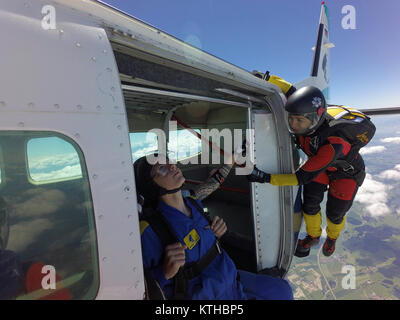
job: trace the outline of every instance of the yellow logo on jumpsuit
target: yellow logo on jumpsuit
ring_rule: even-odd
[[[187,247],[191,250],[197,243],[200,239],[200,237],[196,231],[195,229],[192,229],[187,235],[184,239],[184,241]]]

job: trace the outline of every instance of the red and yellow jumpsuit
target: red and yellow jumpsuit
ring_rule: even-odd
[[[344,226],[346,213],[351,207],[355,196],[365,177],[365,166],[362,158],[358,151],[352,149],[349,126],[353,124],[338,124],[331,127],[328,119],[313,133],[307,136],[295,135],[296,143],[309,158],[294,174],[272,174],[270,183],[277,186],[294,185],[304,185],[303,200],[303,211],[307,232],[310,236],[318,237],[322,234],[321,223],[321,209],[320,205],[323,200],[324,194],[328,190],[328,196],[326,208],[327,222],[327,235],[332,239],[337,239]],[[291,84],[276,76],[271,76],[268,81],[280,87],[288,97],[293,88]],[[348,168],[342,167],[344,162]]]

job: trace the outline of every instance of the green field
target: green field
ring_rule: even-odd
[[[396,171],[400,172],[400,143],[385,143],[385,138],[400,136],[400,116],[386,116],[373,119],[377,128],[375,136],[368,147],[377,146],[384,147],[383,152],[369,153],[363,156],[369,178],[369,193],[364,194],[364,201],[355,201],[352,207],[346,216],[346,225],[337,243],[335,253],[329,258],[323,256],[321,251],[318,258],[319,247],[313,248],[309,256],[305,258],[294,257],[291,268],[287,275],[295,293],[295,299],[400,299],[400,180]],[[342,282],[347,275],[341,271],[344,266],[352,266],[355,271],[356,289],[343,289]],[[325,200],[321,206],[324,216],[325,212]],[[300,238],[305,236],[304,225]],[[323,226],[326,226],[325,217],[323,218]],[[321,238],[320,247],[325,239]]]

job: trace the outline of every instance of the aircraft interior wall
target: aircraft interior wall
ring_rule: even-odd
[[[256,272],[256,264],[252,216],[249,184],[245,176],[237,176],[232,169],[222,187],[203,200],[204,206],[212,217],[217,215],[223,218],[233,235],[225,244],[225,248],[241,269]],[[238,107],[222,105],[215,103],[193,102],[172,107],[176,109],[176,116],[192,129],[217,129],[220,133],[224,129],[228,129],[233,136],[233,129],[242,129],[244,140],[247,120],[246,119],[247,109]],[[133,104],[126,101],[127,105],[128,124],[131,132],[145,132],[155,128],[163,130],[165,117],[168,110],[161,111],[157,109],[156,104],[146,110],[137,107]],[[197,154],[190,159],[197,158],[197,160],[185,165],[178,162],[178,166],[182,171],[187,181],[183,188],[190,189],[197,183],[206,180],[212,170],[217,169],[223,165],[224,158],[221,154],[219,163],[212,164],[210,148],[210,158],[208,164],[201,164],[201,154]],[[222,139],[211,139],[212,142],[224,148],[226,142]],[[133,148],[135,144],[134,138],[131,142]],[[235,147],[232,140],[231,151]],[[178,130],[183,128],[178,126]]]
[[[135,133],[145,133],[152,129],[167,130],[169,120],[177,120],[179,124],[177,127],[178,131],[183,130],[182,124],[200,133],[202,129],[217,130],[221,136],[211,142],[230,152],[245,139],[249,121],[249,109],[268,109],[263,96],[253,93],[244,86],[238,86],[226,78],[219,78],[184,64],[177,63],[160,56],[151,55],[145,52],[118,44],[112,43],[120,77],[126,107],[129,129],[131,136],[131,148],[137,157],[144,155],[138,148],[143,141],[135,140]],[[225,248],[240,269],[257,272],[258,266],[255,240],[256,239],[250,185],[245,176],[236,175],[233,168],[220,188],[202,201],[212,217],[217,214],[226,221],[228,229],[232,232],[225,243]],[[223,165],[223,155],[217,162],[213,161],[211,154],[208,163],[201,162],[201,149],[194,153],[190,152],[182,159],[186,160],[186,165],[177,162],[187,180],[184,187],[189,189],[200,182],[206,180],[212,170],[217,169]],[[238,141],[231,139],[230,145],[226,145],[223,136],[223,129],[228,129],[233,139],[235,129],[242,129],[242,138]],[[201,141],[192,136],[192,143],[201,145]],[[180,146],[175,151],[179,160]],[[156,146],[150,151],[155,152]]]

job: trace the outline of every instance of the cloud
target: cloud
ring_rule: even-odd
[[[400,171],[394,170],[386,170],[382,172],[377,176],[382,179],[396,180],[400,181]]]
[[[144,147],[134,152],[132,152],[132,159],[134,163],[137,159],[138,159],[149,154],[151,154],[157,151],[158,149],[157,145],[150,144],[149,143],[147,147]]]
[[[381,142],[387,143],[391,143],[400,144],[400,137],[387,137],[389,138],[380,139]]]
[[[370,147],[365,147],[361,149],[359,153],[363,155],[369,154],[378,153],[382,152],[386,150],[386,147],[384,146],[372,146]]]
[[[394,180],[400,181],[400,164],[398,164],[392,169],[386,170],[380,173],[380,174],[376,176],[381,179]]]
[[[384,183],[374,180],[371,175],[367,173],[363,185],[359,189],[357,194],[354,200],[365,205],[368,213],[373,217],[378,217],[390,213],[390,208],[386,205],[388,198],[388,187]]]
[[[28,218],[40,218],[46,215],[52,214],[56,212],[65,205],[67,200],[65,194],[61,191],[57,189],[47,190],[43,188],[34,188],[36,189],[31,189],[23,193],[19,198],[14,200],[15,202],[13,216],[16,217],[25,219]]]
[[[33,180],[38,181],[52,181],[52,180],[68,178],[77,177],[77,178],[82,176],[82,173],[80,164],[77,164],[72,166],[68,165],[67,166],[63,168],[58,170],[54,170],[50,172],[44,173],[32,173],[30,174]]]
[[[79,157],[78,157],[77,153],[71,153],[67,154],[59,154],[52,156],[43,157],[37,158],[28,158],[29,168],[29,172],[32,179],[38,182],[43,181],[49,181],[59,179],[69,178],[76,177],[81,177],[82,174]]]
[[[63,166],[79,164],[80,163],[79,158],[77,153],[71,153],[67,154],[57,154],[57,155],[38,158],[29,158],[29,169],[32,170],[41,170],[46,169],[50,167],[63,167]]]
[[[27,247],[36,242],[36,240],[41,234],[47,230],[51,230],[54,224],[48,219],[40,218],[34,220],[19,222],[11,226],[10,229],[10,234],[8,243],[7,248],[14,251],[19,252],[24,251]]]

